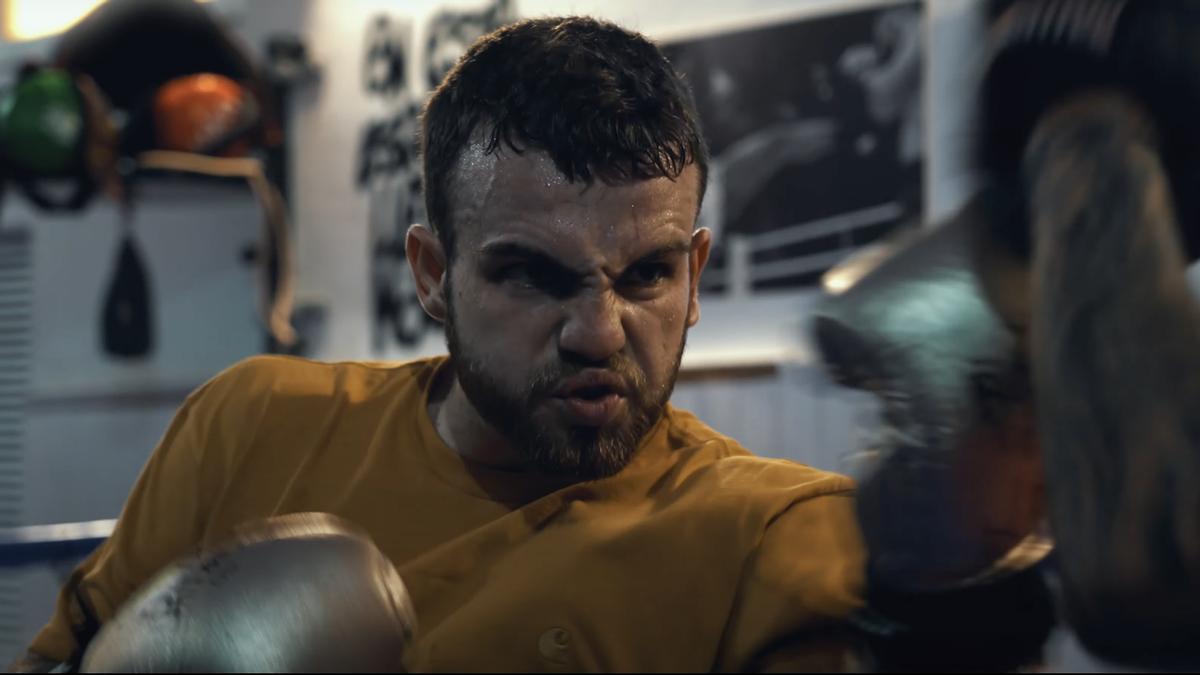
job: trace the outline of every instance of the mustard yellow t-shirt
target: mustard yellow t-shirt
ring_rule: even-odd
[[[787,461],[759,458],[682,410],[669,407],[622,472],[605,479],[573,484],[480,466],[463,459],[439,438],[425,406],[441,358],[396,365],[316,363],[289,357],[257,357],[237,364],[196,391],[186,400],[137,480],[111,538],[79,566],[73,578],[102,623],[155,572],[198,547],[220,544],[240,522],[292,512],[323,511],[356,521],[394,562],[412,595],[420,626],[406,663],[411,670],[660,670],[835,669],[843,666],[844,646],[835,636],[844,619],[862,605],[864,548],[853,517],[850,480]],[[77,648],[72,628],[84,615],[69,584],[59,596],[56,612],[30,649],[50,659],[67,660]]]

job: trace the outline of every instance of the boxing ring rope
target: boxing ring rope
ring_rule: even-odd
[[[65,562],[72,563],[88,555],[110,535],[116,523],[116,519],[53,524],[6,528],[0,528],[0,569],[8,569]]]
[[[752,258],[756,253],[807,242],[823,237],[840,234],[847,235],[859,229],[895,221],[904,215],[904,209],[898,202],[888,202],[841,214],[796,224],[757,234],[729,234],[726,245],[728,249],[726,267],[723,273],[712,276],[702,283],[707,290],[724,285],[726,294],[735,295],[748,294],[755,283],[825,270],[835,265],[853,252],[853,247],[840,247],[835,250],[804,255],[766,263],[755,263]]]

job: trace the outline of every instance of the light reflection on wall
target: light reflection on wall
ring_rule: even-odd
[[[51,36],[65,31],[106,0],[0,0],[3,7],[3,40],[10,42],[22,42]],[[201,3],[209,0],[196,0]]]
[[[103,2],[103,0],[55,0],[51,3],[44,0],[8,0],[4,1],[3,32],[5,40],[14,42],[25,41],[46,37],[65,31]]]

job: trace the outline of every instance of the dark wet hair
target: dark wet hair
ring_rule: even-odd
[[[455,229],[449,220],[453,195],[454,170],[464,149],[481,133],[491,154],[502,144],[518,153],[530,148],[545,151],[569,181],[589,184],[597,178],[609,184],[661,177],[676,178],[692,163],[699,167],[702,195],[707,175],[708,155],[690,90],[657,47],[645,37],[609,23],[586,17],[559,17],[525,20],[503,27],[475,42],[435,91],[423,110],[420,137],[425,198],[429,220],[449,256],[454,256]]]

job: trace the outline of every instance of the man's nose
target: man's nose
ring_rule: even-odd
[[[626,335],[622,320],[622,306],[611,290],[599,290],[582,294],[568,305],[566,317],[559,335],[559,350],[589,362],[603,362],[621,351],[626,346]]]

